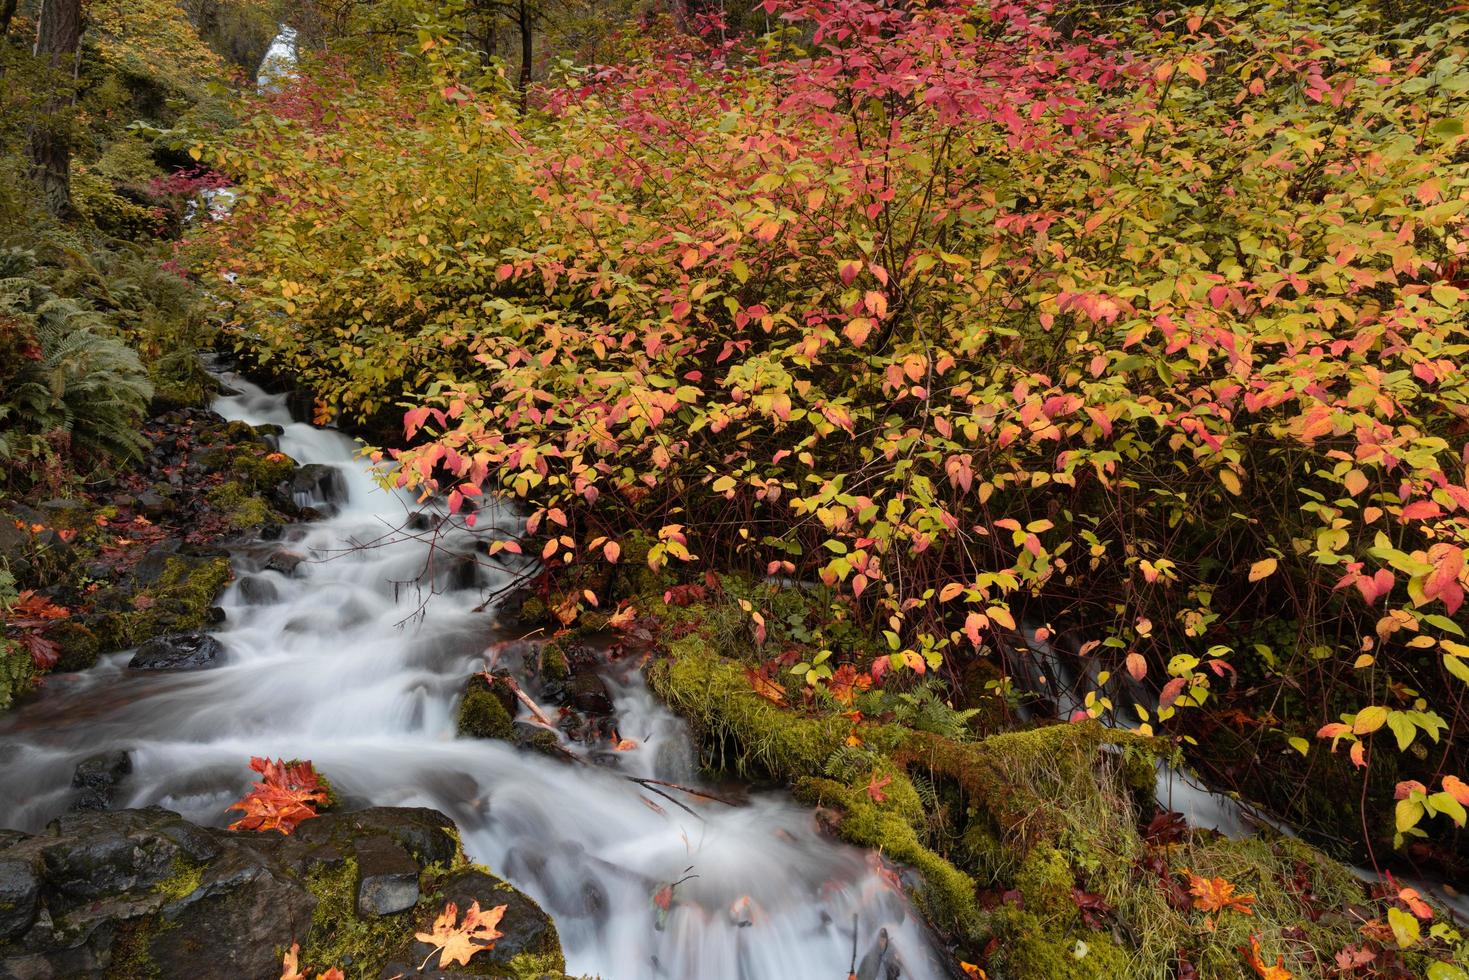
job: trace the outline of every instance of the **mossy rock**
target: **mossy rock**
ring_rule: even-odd
[[[552,640],[542,645],[540,650],[539,671],[541,677],[544,681],[563,682],[571,675],[565,651],[559,642]]]
[[[197,630],[209,624],[209,609],[233,577],[228,557],[172,555],[163,559],[156,578],[130,595],[119,592],[115,597],[122,607],[86,617],[86,624],[99,643],[89,662],[78,662],[72,669],[88,666],[101,654],[131,648],[162,634]],[[139,597],[146,597],[140,609]]]
[[[264,499],[252,493],[242,482],[227,482],[211,489],[206,495],[211,505],[222,512],[231,530],[241,531],[277,520],[277,515]]]
[[[58,645],[58,660],[54,670],[58,672],[69,672],[83,670],[95,663],[100,655],[102,643],[92,629],[80,622],[72,620],[58,623],[47,630],[47,638]]]
[[[513,718],[499,698],[488,689],[471,687],[466,692],[460,704],[457,727],[460,734],[467,737],[506,740],[511,740],[515,734]]]

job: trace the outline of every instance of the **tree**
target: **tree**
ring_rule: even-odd
[[[45,60],[55,79],[53,93],[30,132],[30,151],[33,178],[40,184],[46,206],[56,217],[68,219],[77,214],[71,198],[70,175],[70,141],[69,126],[64,114],[70,104],[69,84],[60,83],[61,72],[69,70],[70,77],[75,78],[81,29],[81,0],[44,0],[40,11],[34,56]]]

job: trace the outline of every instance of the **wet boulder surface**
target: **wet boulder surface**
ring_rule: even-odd
[[[423,964],[433,948],[416,940],[451,901],[464,910],[477,900],[484,909],[506,904],[501,941],[457,969],[467,976],[521,978],[563,975],[564,962],[554,924],[536,904],[497,877],[465,861],[449,817],[431,809],[378,807],[349,813],[329,813],[302,823],[294,834],[235,832],[196,825],[161,807],[133,810],[67,813],[35,835],[0,830],[0,980],[49,980],[53,978],[229,978],[274,980],[281,975],[281,955],[299,943],[303,965],[342,968],[348,977],[449,975]]]

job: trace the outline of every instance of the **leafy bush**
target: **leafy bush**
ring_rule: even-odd
[[[1195,9],[1090,12],[1053,20],[1043,4],[766,3],[807,35],[776,32],[757,43],[574,74],[543,91],[540,112],[520,119],[500,81],[432,34],[389,79],[360,81],[330,62],[287,92],[216,158],[247,190],[219,253],[245,286],[246,341],[317,389],[330,408],[364,419],[410,397],[397,482],[461,502],[488,491],[525,499],[547,563],[618,559],[617,536],[638,527],[656,536],[648,563],[714,561],[840,584],[860,599],[894,670],[998,648],[1024,655],[1015,630],[1022,615],[1101,667],[1087,713],[1110,711],[1123,671],[1148,695],[1126,713],[1147,731],[1248,688],[1253,724],[1282,751],[1308,751],[1310,733],[1350,743],[1354,763],[1394,750],[1427,786],[1395,826],[1404,835],[1435,811],[1463,824],[1465,750],[1439,734],[1464,724],[1469,655],[1457,617],[1469,579],[1469,376],[1465,376],[1469,81],[1463,17],[1384,25],[1366,6],[1233,0]],[[1282,643],[1264,637],[1277,617],[1289,623]]]

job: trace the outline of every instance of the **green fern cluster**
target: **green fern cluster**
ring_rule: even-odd
[[[138,426],[154,391],[140,358],[118,335],[109,317],[75,299],[57,295],[50,286],[32,277],[34,259],[29,253],[13,249],[0,253],[0,340],[7,348],[4,366],[0,366],[0,460],[8,461],[43,455],[48,445],[68,448],[73,459],[99,462],[138,456],[146,445]]]

